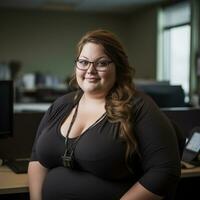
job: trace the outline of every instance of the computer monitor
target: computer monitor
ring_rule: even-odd
[[[3,138],[8,137],[13,135],[13,81],[9,80],[0,80],[0,138]]]

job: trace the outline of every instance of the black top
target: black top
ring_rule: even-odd
[[[180,161],[176,136],[175,132],[170,122],[149,97],[142,93],[137,92],[134,97],[133,102],[133,109],[132,107],[134,129],[133,133],[137,139],[140,156],[135,155],[129,163],[133,172],[129,171],[125,162],[125,156],[126,146],[124,141],[117,136],[119,132],[119,124],[109,122],[106,116],[102,117],[99,121],[88,128],[83,134],[78,142],[74,151],[75,169],[70,169],[63,166],[61,157],[63,156],[65,149],[65,137],[61,134],[60,129],[61,125],[68,116],[78,101],[74,101],[74,91],[57,99],[51,106],[45,114],[39,126],[32,153],[31,160],[39,161],[43,166],[50,169],[45,179],[42,192],[43,200],[89,200],[93,199],[98,200],[117,200],[137,181],[150,191],[159,195],[166,195],[176,184],[180,175]],[[73,142],[74,138],[69,141]]]

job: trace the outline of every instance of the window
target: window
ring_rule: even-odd
[[[187,97],[189,93],[189,88],[190,66],[190,42],[191,34],[190,17],[191,13],[190,9],[190,5],[188,2],[184,2],[162,9],[159,15],[159,28],[158,53],[158,61],[157,76],[158,80],[167,80],[173,85],[182,85],[183,88]]]

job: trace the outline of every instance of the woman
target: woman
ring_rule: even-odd
[[[135,90],[132,80],[134,72],[133,68],[129,64],[128,59],[121,44],[113,33],[105,30],[97,30],[88,33],[81,39],[77,47],[77,58],[75,62],[75,74],[72,80],[72,84],[77,87],[77,90],[61,97],[53,103],[44,116],[40,124],[33,148],[31,160],[28,171],[30,192],[31,200],[69,200],[73,199],[82,200],[156,200],[165,198],[174,188],[180,176],[180,161],[175,132],[167,118],[159,111],[159,109],[149,97]]]

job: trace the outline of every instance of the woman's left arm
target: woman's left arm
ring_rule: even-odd
[[[143,174],[140,178],[123,196],[120,200],[157,200],[161,199],[167,195],[174,190],[180,177],[181,172],[180,163],[180,158],[176,133],[172,125],[168,119],[160,110],[150,98],[144,96],[144,100],[140,102],[139,108],[134,113],[136,118],[134,124],[134,131],[138,144],[138,149],[140,153],[141,167]]]

